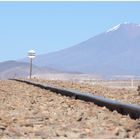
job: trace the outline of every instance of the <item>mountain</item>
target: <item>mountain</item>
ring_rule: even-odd
[[[29,67],[30,64],[25,62],[9,61],[3,61],[5,62],[0,62],[0,79],[16,78],[21,77],[25,77],[29,76],[29,69],[30,65]],[[44,68],[38,67],[34,65],[33,66],[33,70],[32,74],[35,75],[35,74],[50,73],[56,73],[57,71],[53,69],[48,68]]]
[[[139,75],[140,73],[140,69],[139,65],[140,61],[140,24],[128,23],[124,23],[116,26],[104,32],[85,41],[69,48],[55,52],[41,55],[37,56],[34,60],[34,64],[35,64],[39,66],[45,66],[50,67],[56,69],[67,71],[77,71],[85,73],[91,73],[103,75],[129,74],[134,75]]]

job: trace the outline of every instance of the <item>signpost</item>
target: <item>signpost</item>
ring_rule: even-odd
[[[30,78],[31,80],[32,72],[32,59],[35,58],[36,54],[34,50],[30,50],[29,52],[28,50],[28,56],[30,59]]]

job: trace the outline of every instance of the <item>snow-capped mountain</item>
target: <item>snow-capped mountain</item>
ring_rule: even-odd
[[[104,32],[96,36],[76,45],[69,48],[52,53],[40,55],[34,60],[35,65],[46,66],[60,70],[71,71],[78,71],[86,73],[90,73],[106,75],[125,74],[140,74],[140,69],[139,65],[140,61],[140,24],[128,23],[124,23],[115,26]]]

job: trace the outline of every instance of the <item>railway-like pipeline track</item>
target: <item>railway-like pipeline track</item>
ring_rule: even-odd
[[[140,106],[133,104],[129,104],[118,101],[117,101],[102,97],[103,96],[98,96],[88,93],[83,93],[79,91],[64,89],[66,88],[61,88],[45,85],[47,84],[42,84],[37,82],[33,82],[29,80],[14,79],[10,79],[10,80],[14,80],[16,81],[25,83],[42,88],[48,90],[49,90],[53,92],[61,94],[61,95],[73,97],[76,99],[82,100],[90,102],[95,102],[93,103],[102,107],[104,106],[110,110],[112,111],[115,110],[119,113],[123,115],[128,115],[133,119],[139,119],[140,117]]]

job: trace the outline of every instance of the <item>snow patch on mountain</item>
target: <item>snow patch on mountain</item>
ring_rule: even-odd
[[[113,27],[106,31],[106,33],[107,33],[118,30],[120,27],[126,27],[130,29],[131,28],[140,27],[140,24],[135,24],[127,22],[123,22],[125,23],[119,24]]]
[[[120,26],[120,24],[116,25],[118,26],[115,26],[112,28],[106,31],[107,33],[113,31],[117,30]]]

